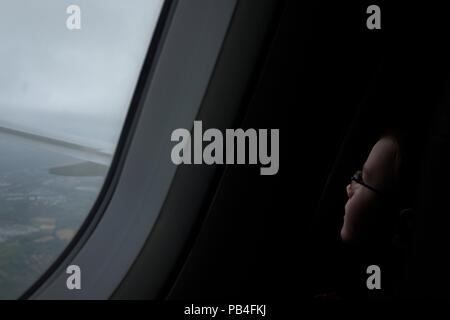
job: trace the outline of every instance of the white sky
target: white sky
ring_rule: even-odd
[[[162,5],[163,0],[27,0],[2,0],[0,6],[0,125],[15,127],[19,129],[28,128],[37,133],[50,134],[57,138],[65,139],[69,137],[77,139],[79,143],[94,145],[104,148],[115,144],[121,129]],[[71,3],[81,7],[81,30],[70,31],[66,27],[67,14],[66,9]]]

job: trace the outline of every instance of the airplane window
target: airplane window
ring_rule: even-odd
[[[63,251],[81,226],[99,194],[110,166],[142,66],[163,4],[163,0],[131,0],[62,1],[46,0],[37,1],[12,0],[3,2],[0,14],[0,36],[2,43],[0,47],[0,89],[0,299],[17,298],[38,279]]]

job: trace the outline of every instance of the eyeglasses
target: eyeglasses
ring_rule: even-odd
[[[382,194],[384,193],[375,188],[363,182],[362,178],[362,174],[361,171],[358,171],[356,174],[351,177],[351,181],[354,181],[359,184],[380,195],[384,195]]]

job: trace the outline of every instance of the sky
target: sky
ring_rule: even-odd
[[[102,149],[114,149],[119,136],[137,81],[164,0],[38,0],[3,0],[0,5],[0,126],[29,131]],[[67,30],[66,21],[69,16],[66,12],[67,7],[73,4],[81,7],[81,30]]]

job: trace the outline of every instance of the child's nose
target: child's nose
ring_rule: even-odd
[[[351,197],[353,193],[352,194],[351,184],[348,184],[346,187],[347,194],[350,199]]]

